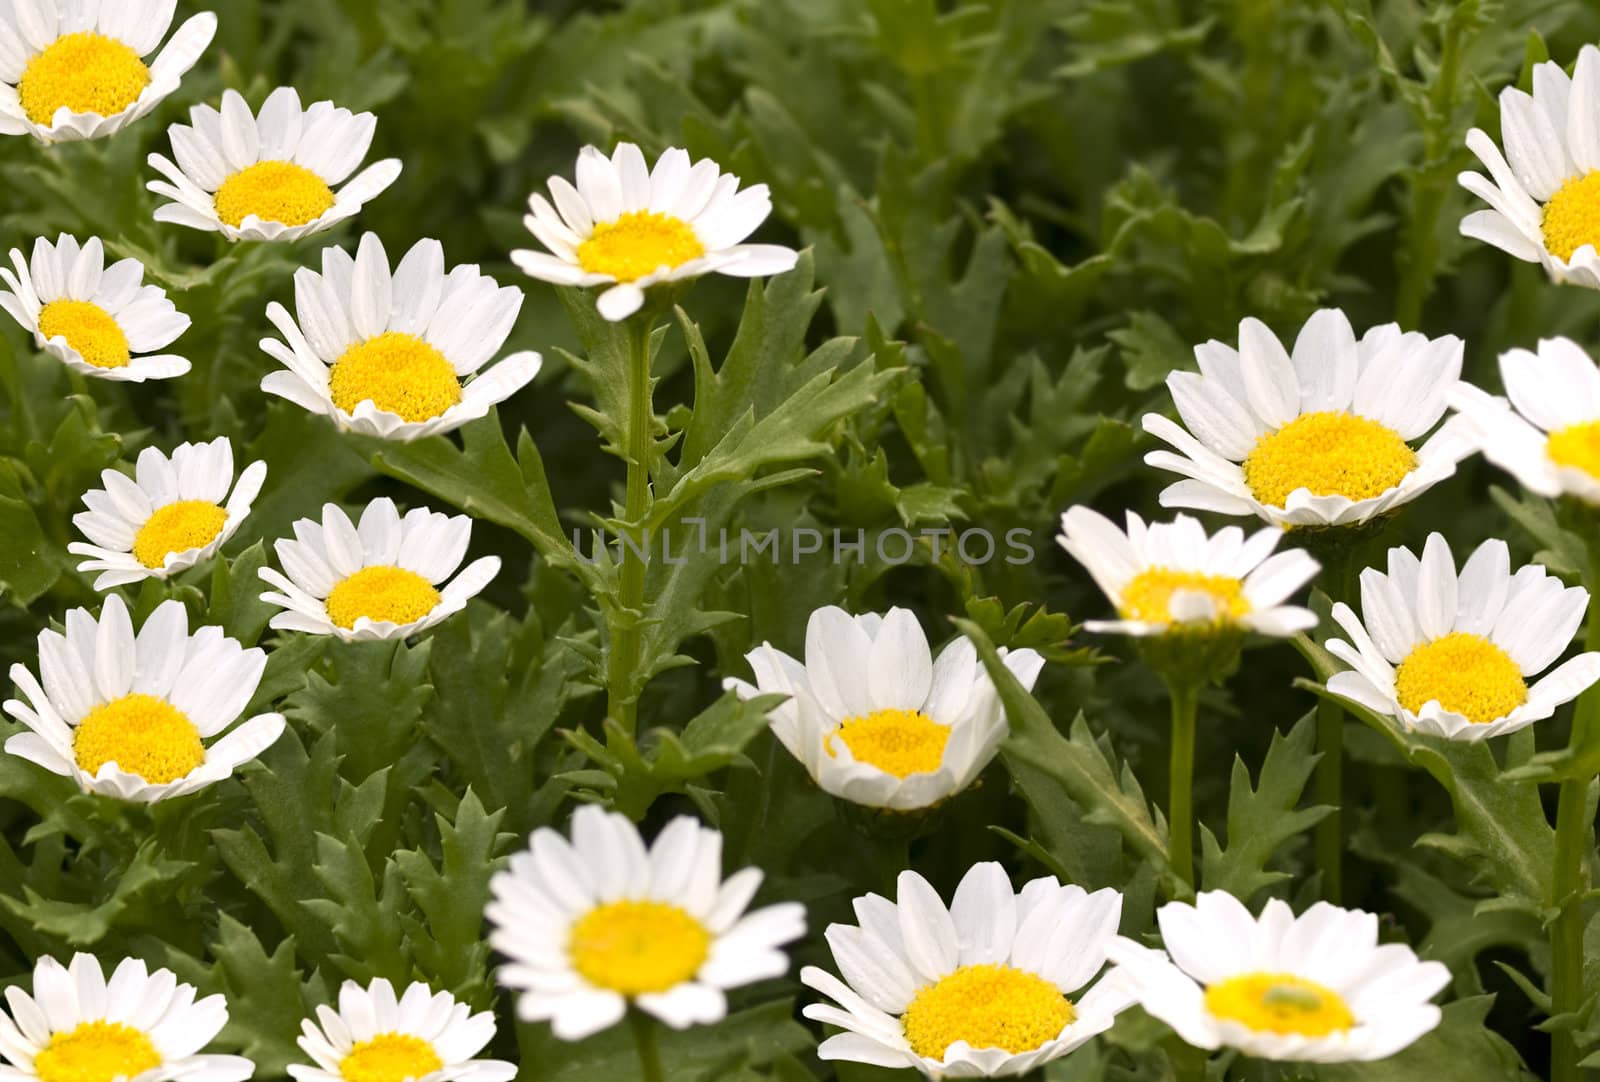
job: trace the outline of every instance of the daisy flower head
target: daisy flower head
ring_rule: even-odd
[[[1533,94],[1508,86],[1499,95],[1503,153],[1487,133],[1474,127],[1465,142],[1489,173],[1459,173],[1459,184],[1491,207],[1468,214],[1459,225],[1461,234],[1487,242],[1520,260],[1542,264],[1552,280],[1600,289],[1600,133],[1600,49],[1588,44],[1581,50],[1571,78],[1557,62],[1543,62],[1533,69]]]
[[[179,445],[170,456],[153,447],[140,452],[133,479],[112,468],[101,472],[103,488],[90,490],[82,498],[88,509],[73,516],[74,524],[90,541],[69,543],[69,552],[91,558],[78,565],[80,572],[100,571],[94,588],[104,590],[149,578],[164,579],[210,558],[233,535],[249,512],[268,470],[264,462],[250,463],[235,480],[233,450],[226,436],[208,443]]]
[[[8,288],[0,293],[0,306],[34,336],[36,346],[81,375],[114,381],[139,382],[177,377],[190,371],[190,361],[174,354],[151,354],[172,344],[192,325],[159,286],[143,284],[144,266],[132,257],[106,267],[103,243],[97,236],[80,245],[77,239],[63,233],[54,244],[43,238],[36,239],[30,261],[19,248],[11,251],[12,268],[0,267],[0,278]]]
[[[355,214],[396,180],[402,168],[398,159],[381,160],[351,178],[369,150],[377,123],[373,113],[355,113],[323,100],[303,109],[296,89],[282,86],[272,92],[256,115],[237,91],[224,91],[220,110],[199,104],[190,111],[191,123],[171,125],[169,132],[176,163],[161,154],[150,154],[149,164],[167,179],[148,182],[149,190],[173,201],[156,209],[155,220],[221,233],[229,240],[291,241],[328,229]]]
[[[1132,1002],[1113,979],[1103,978],[1079,996],[1105,965],[1119,925],[1123,896],[1110,888],[1090,893],[1050,877],[1034,879],[1016,893],[1000,864],[975,864],[964,876],[947,908],[933,887],[916,872],[903,871],[898,878],[896,901],[871,893],[853,901],[859,925],[830,924],[825,936],[843,980],[816,966],[802,969],[801,981],[834,1001],[805,1006],[805,1017],[845,1030],[821,1043],[819,1057],[896,1068],[914,1068],[930,1078],[1017,1076],[1065,1055],[1112,1026],[1116,1015]]]
[[[150,803],[195,792],[227,777],[276,741],[284,729],[283,715],[265,712],[233,725],[257,691],[267,657],[260,648],[246,648],[214,626],[199,627],[191,636],[183,603],[171,599],[158,606],[135,636],[128,610],[120,596],[107,596],[98,619],[82,608],[67,612],[64,633],[45,629],[38,636],[40,681],[22,664],[13,665],[9,676],[26,701],[7,700],[3,710],[30,730],[10,737],[4,750],[75,781],[83,791],[140,803]]]
[[[1471,447],[1449,424],[1416,449],[1410,445],[1438,425],[1461,370],[1464,343],[1453,335],[1430,339],[1392,324],[1373,328],[1357,340],[1345,314],[1331,308],[1315,313],[1302,328],[1290,353],[1264,323],[1252,318],[1240,323],[1238,350],[1212,340],[1195,348],[1199,372],[1174,372],[1166,381],[1184,425],[1154,413],[1143,417],[1145,430],[1175,448],[1148,453],[1147,464],[1185,476],[1161,492],[1161,505],[1259,517],[1281,527],[1353,526],[1393,510],[1454,473],[1455,465]]]
[[[1465,383],[1457,387],[1451,403],[1473,428],[1477,444],[1486,458],[1513,474],[1525,489],[1544,497],[1573,496],[1592,504],[1600,504],[1600,371],[1586,352],[1569,338],[1541,339],[1535,351],[1514,348],[1499,357],[1499,366],[1508,401]]]
[[[610,157],[589,145],[578,154],[575,185],[556,175],[547,181],[553,203],[538,193],[531,194],[525,224],[547,251],[517,250],[511,259],[531,277],[561,286],[605,287],[597,300],[600,313],[606,320],[621,321],[640,309],[651,286],[717,273],[746,279],[780,274],[794,268],[798,253],[780,245],[742,243],[771,213],[770,194],[764,183],[740,190],[740,180],[707,158],[693,163],[685,149],[669,148],[648,168],[639,146],[620,142]]]
[[[475,1013],[447,992],[434,992],[426,983],[411,983],[399,997],[389,981],[378,977],[365,988],[347,979],[340,989],[338,1010],[319,1005],[316,1020],[304,1019],[298,1044],[316,1065],[288,1065],[288,1073],[298,1082],[507,1082],[518,1072],[515,1063],[474,1057],[492,1040],[496,1029],[492,1012]]]
[[[677,1029],[720,1021],[726,1014],[725,990],[781,976],[789,967],[782,947],[805,934],[805,911],[799,903],[788,902],[746,911],[762,880],[761,870],[747,867],[724,880],[721,875],[722,835],[686,816],[672,820],[648,848],[628,818],[587,804],[573,814],[570,839],[545,827],[533,832],[528,849],[512,855],[508,868],[491,879],[492,899],[485,912],[491,927],[488,943],[509,959],[498,971],[498,982],[518,993],[517,1014],[522,1021],[549,1021],[556,1038],[576,1041],[618,1023],[630,1005]]]
[[[34,968],[31,994],[14,985],[6,990],[7,1011],[0,1011],[0,1058],[9,1063],[0,1073],[14,1082],[78,1082],[125,1079],[149,1082],[240,1082],[251,1077],[256,1066],[247,1058],[203,1052],[228,1022],[228,1008],[221,994],[198,999],[196,989],[165,968],[150,972],[140,959],[123,959],[107,979],[98,959],[80,952],[65,966],[49,956],[40,958]]]
[[[1283,603],[1316,575],[1320,565],[1302,549],[1273,553],[1284,532],[1268,526],[1247,537],[1238,526],[1228,526],[1209,538],[1199,521],[1181,513],[1170,523],[1145,523],[1136,513],[1127,513],[1125,530],[1089,507],[1075,506],[1063,514],[1059,544],[1085,567],[1118,611],[1118,620],[1086,622],[1089,631],[1149,636],[1233,626],[1269,636],[1283,637],[1316,626],[1316,616],[1307,609]]]
[[[1405,944],[1379,944],[1377,915],[1318,902],[1297,918],[1285,902],[1272,898],[1257,919],[1239,900],[1224,892],[1201,892],[1193,904],[1171,902],[1156,912],[1165,952],[1120,939],[1111,950],[1117,974],[1144,1010],[1173,1028],[1184,1042],[1201,1049],[1235,1048],[1252,1057],[1279,1061],[1334,1062],[1381,1060],[1395,1054],[1438,1026],[1442,1012],[1429,1001],[1450,982],[1449,969],[1439,962],[1423,961]]]
[[[285,572],[263,566],[259,576],[275,590],[261,594],[262,600],[284,609],[270,620],[275,629],[334,635],[348,642],[406,638],[433,627],[464,608],[500,570],[499,557],[481,557],[456,574],[471,540],[471,519],[415,508],[402,517],[392,500],[379,497],[364,507],[357,525],[337,504],[324,505],[321,523],[305,518],[293,522],[294,539],[279,539],[274,546]]]
[[[392,271],[380,238],[370,232],[361,239],[355,256],[336,246],[322,250],[322,274],[303,267],[295,273],[297,320],[275,301],[266,313],[285,340],[263,339],[260,346],[286,369],[266,375],[260,387],[312,412],[326,415],[341,429],[403,442],[447,432],[480,417],[531,381],[542,363],[538,352],[518,352],[484,368],[504,344],[522,307],[523,293],[515,287],[502,287],[471,264],[445,270],[443,246],[431,238],[418,242]]]
[[[1436,533],[1428,537],[1421,559],[1403,547],[1388,551],[1387,573],[1369,567],[1360,575],[1362,617],[1340,602],[1331,614],[1351,640],[1331,639],[1326,648],[1352,668],[1328,679],[1327,689],[1382,716],[1395,717],[1408,729],[1455,740],[1474,741],[1519,730],[1546,717],[1600,679],[1600,652],[1576,655],[1530,685],[1568,648],[1586,613],[1590,597],[1583,587],[1568,587],[1536,563],[1511,572],[1506,542],[1491,538],[1476,549],[1458,574],[1445,537]]]
[[[824,791],[857,805],[903,811],[927,808],[965,789],[991,761],[1009,729],[998,695],[969,640],[956,638],[935,657],[916,617],[903,607],[854,617],[835,605],[815,610],[808,620],[804,660],[795,659],[766,643],[746,655],[756,684],[729,677],[723,685],[743,699],[775,693],[790,697],[768,714],[772,730]],[[1001,653],[1006,665],[1030,690],[1043,665],[1043,658],[1031,649]]]
[[[174,16],[176,0],[15,0],[0,6],[0,135],[30,135],[46,144],[109,137],[147,114],[179,87],[180,81],[210,44],[217,29],[217,16],[205,11],[186,20],[147,65],[146,60],[166,37]]]

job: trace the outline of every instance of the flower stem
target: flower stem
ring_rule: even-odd
[[[1197,685],[1174,682],[1169,684],[1171,715],[1169,789],[1169,864],[1175,877],[1191,888],[1195,881],[1193,862],[1194,815],[1192,793],[1199,689]]]
[[[1560,912],[1551,929],[1552,965],[1552,1014],[1573,1015],[1582,1007],[1584,952],[1583,902],[1588,825],[1585,821],[1589,778],[1564,780],[1559,789],[1552,893]],[[1582,1077],[1574,1029],[1561,1027],[1552,1033],[1552,1082],[1578,1082]]]
[[[624,541],[621,553],[620,594],[610,633],[607,680],[608,712],[630,735],[636,727],[637,707],[636,671],[640,662],[641,636],[639,626],[643,613],[646,566],[644,555],[648,540],[640,538],[636,547]],[[654,318],[641,314],[628,321],[629,353],[629,412],[627,432],[627,478],[624,517],[628,523],[640,523],[648,510],[650,497],[648,463],[653,421],[650,344]]]
[[[658,1047],[656,1026],[650,1017],[637,1008],[631,1008],[628,1012],[629,1023],[634,1039],[640,1064],[640,1082],[664,1082],[665,1076],[662,1066]]]
[[[1342,771],[1344,748],[1344,709],[1335,701],[1325,698],[1318,701],[1316,720],[1317,747],[1321,757],[1316,767],[1315,792],[1318,804],[1331,808],[1331,812],[1318,824],[1314,839],[1316,865],[1321,874],[1323,899],[1338,905],[1342,897],[1342,858],[1344,847],[1342,815]]]

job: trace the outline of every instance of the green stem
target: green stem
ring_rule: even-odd
[[[640,1063],[640,1082],[664,1082],[665,1076],[662,1066],[657,1041],[656,1026],[650,1017],[636,1008],[629,1008],[628,1017]]]
[[[1169,862],[1172,872],[1183,884],[1192,887],[1195,881],[1193,862],[1194,816],[1192,794],[1199,686],[1174,683],[1168,686],[1171,705],[1170,767],[1169,774]]]
[[[1586,819],[1589,779],[1565,780],[1559,789],[1552,893],[1560,912],[1551,930],[1552,964],[1552,1014],[1573,1016],[1580,1008],[1583,1000],[1584,935],[1582,898],[1586,892],[1585,878],[1588,825]],[[1578,1082],[1582,1077],[1575,1031],[1571,1027],[1555,1030],[1552,1035],[1552,1082]]]
[[[1317,745],[1320,755],[1315,778],[1315,791],[1318,804],[1332,808],[1330,814],[1318,824],[1314,842],[1317,867],[1322,876],[1322,895],[1325,900],[1338,905],[1342,897],[1342,858],[1344,847],[1342,812],[1342,763],[1344,751],[1344,711],[1338,702],[1325,698],[1319,700],[1317,708]]]
[[[611,632],[611,649],[608,659],[608,713],[630,734],[635,730],[637,717],[636,671],[640,662],[641,636],[639,624],[643,614],[646,562],[640,554],[648,544],[648,537],[639,537],[638,551],[624,542],[621,553],[620,596]],[[629,349],[629,414],[627,434],[627,480],[624,517],[630,525],[645,519],[650,500],[648,461],[654,416],[651,395],[651,356],[652,318],[641,314],[628,321]]]

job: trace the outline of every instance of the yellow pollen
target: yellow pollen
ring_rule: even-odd
[[[329,389],[334,404],[349,414],[363,401],[371,399],[378,409],[399,415],[410,423],[434,419],[462,400],[461,384],[450,362],[438,350],[420,338],[401,332],[388,332],[350,347],[330,370]]]
[[[103,1082],[131,1078],[161,1065],[162,1059],[149,1037],[145,1033],[119,1022],[92,1021],[80,1023],[73,1030],[55,1033],[47,1045],[34,1058],[34,1072],[42,1082]]]
[[[79,722],[74,733],[74,754],[78,766],[92,776],[106,763],[114,761],[123,772],[136,775],[152,784],[164,784],[184,777],[206,760],[198,729],[182,712],[163,699],[136,692],[97,706]]]
[[[567,946],[574,969],[592,984],[628,996],[663,992],[694,977],[710,953],[711,935],[699,921],[677,906],[653,901],[619,901],[598,906],[573,924]]]
[[[132,553],[144,567],[161,569],[168,554],[184,552],[207,545],[219,535],[226,521],[226,511],[217,504],[203,500],[182,500],[158,508],[138,531],[133,542]]]
[[[1266,506],[1283,508],[1290,494],[1303,486],[1316,496],[1341,495],[1355,501],[1377,497],[1395,486],[1418,465],[1416,453],[1391,429],[1367,418],[1341,412],[1325,411],[1305,414],[1261,438],[1242,464],[1246,482],[1256,499]]]
[[[1249,613],[1251,604],[1243,594],[1241,581],[1232,577],[1158,567],[1141,571],[1124,587],[1118,610],[1125,619],[1154,623],[1170,623],[1174,621],[1170,609],[1172,595],[1179,590],[1205,593],[1212,599],[1216,613],[1216,623],[1233,621]]]
[[[1229,978],[1206,988],[1205,1006],[1213,1017],[1238,1023],[1254,1031],[1313,1037],[1321,1037],[1351,1029],[1356,1021],[1342,997],[1326,987],[1290,974],[1253,973]]]
[[[629,211],[611,222],[596,224],[590,237],[581,243],[577,251],[578,261],[585,271],[609,276],[621,282],[631,282],[663,268],[674,268],[705,254],[705,249],[691,226],[678,218],[657,212]]]
[[[50,126],[55,113],[64,105],[72,112],[113,116],[132,106],[151,81],[150,71],[133,48],[111,37],[91,32],[76,32],[62,36],[29,62],[17,86],[22,107],[31,121],[40,126]]]
[[[1563,260],[1569,260],[1576,251],[1585,245],[1600,245],[1600,170],[1577,178],[1568,179],[1544,206],[1542,214],[1542,233],[1547,251]]]
[[[1519,667],[1504,650],[1481,636],[1457,631],[1417,647],[1397,667],[1395,682],[1397,701],[1414,715],[1429,701],[1437,700],[1444,709],[1461,715],[1476,724],[1488,723],[1508,715],[1528,700],[1528,688]]]
[[[339,1064],[340,1076],[348,1082],[405,1082],[423,1077],[442,1068],[444,1063],[430,1043],[414,1035],[390,1032],[356,1043]]]
[[[128,366],[131,357],[128,339],[116,320],[101,307],[90,302],[70,300],[58,300],[45,305],[41,310],[38,322],[39,333],[47,341],[58,336],[64,337],[71,348],[77,351],[85,362],[99,368],[110,369]]]
[[[837,755],[831,741],[838,739],[846,745],[856,761],[868,764],[897,777],[904,778],[912,774],[934,772],[940,767],[951,727],[939,723],[919,711],[884,708],[862,717],[847,718],[827,736],[825,746],[830,756]]]
[[[375,622],[405,624],[423,618],[440,603],[441,595],[427,580],[417,573],[393,565],[378,565],[364,568],[339,582],[325,599],[328,616],[337,626],[352,630],[358,618],[365,616]]]
[[[907,1041],[918,1055],[940,1061],[951,1043],[965,1040],[973,1049],[1001,1048],[1014,1055],[1029,1052],[1058,1037],[1064,1028],[1076,1020],[1076,1010],[1059,989],[1039,976],[1007,965],[982,964],[965,966],[918,991],[901,1019]]]
[[[1557,465],[1581,470],[1596,478],[1600,478],[1600,421],[1589,421],[1569,426],[1549,433],[1546,448],[1547,457]]]
[[[331,189],[323,179],[308,169],[290,162],[271,160],[256,163],[228,177],[215,193],[215,205],[219,218],[230,226],[239,227],[245,218],[253,214],[263,221],[277,222],[289,226],[300,226],[314,221],[333,207],[335,200]]]

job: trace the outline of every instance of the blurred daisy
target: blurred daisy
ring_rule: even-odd
[[[113,468],[101,472],[104,488],[87,491],[82,499],[89,510],[74,515],[73,522],[90,541],[69,543],[68,552],[92,558],[78,565],[80,572],[101,571],[94,589],[104,590],[150,578],[163,579],[210,558],[232,536],[249,512],[268,471],[265,462],[252,462],[234,482],[233,450],[228,438],[220,437],[206,444],[185,443],[175,448],[170,458],[154,447],[140,452],[133,480]]]
[[[1523,488],[1545,497],[1572,495],[1591,503],[1600,503],[1600,371],[1580,346],[1566,338],[1540,340],[1536,352],[1516,348],[1500,356],[1499,367],[1509,402],[1462,382],[1451,401],[1475,430],[1477,445],[1488,459],[1514,474]]]
[[[178,983],[173,971],[161,968],[151,974],[141,959],[122,960],[107,981],[100,963],[90,954],[78,953],[66,967],[50,957],[40,958],[34,968],[31,996],[15,985],[6,989],[7,1012],[0,1011],[0,1055],[11,1067],[0,1067],[0,1075],[14,1082],[108,1082],[125,1079],[141,1082],[242,1082],[254,1073],[255,1065],[244,1057],[202,1053],[228,1021],[228,1008],[221,994],[197,1000],[194,986]]]
[[[31,263],[19,248],[11,250],[12,269],[0,267],[0,277],[9,288],[0,292],[0,306],[34,336],[36,346],[83,375],[115,381],[141,382],[178,376],[190,371],[189,360],[172,354],[146,355],[170,345],[190,328],[191,319],[178,311],[161,287],[142,284],[144,267],[137,259],[124,259],[106,269],[103,243],[94,237],[80,247],[78,240],[63,233],[54,245],[41,237],[35,241]]]
[[[45,144],[109,137],[147,114],[176,89],[214,37],[218,19],[210,12],[196,14],[182,24],[148,66],[143,59],[156,50],[172,24],[175,0],[11,0],[0,9],[0,135],[30,134]]]
[[[765,277],[793,269],[798,253],[780,245],[742,243],[772,212],[768,188],[763,183],[740,190],[738,177],[725,173],[709,158],[692,163],[685,150],[668,148],[650,169],[637,145],[620,142],[609,159],[593,145],[582,149],[576,165],[576,186],[557,175],[547,181],[555,206],[538,193],[531,194],[525,225],[548,251],[517,250],[511,259],[530,276],[559,286],[606,287],[597,301],[601,316],[612,321],[624,320],[644,305],[645,291],[654,285],[717,273],[744,278]]]
[[[1428,1001],[1450,982],[1449,970],[1438,962],[1422,961],[1404,944],[1378,944],[1378,916],[1318,902],[1297,919],[1284,901],[1269,899],[1258,921],[1239,900],[1223,892],[1200,892],[1194,904],[1170,903],[1156,913],[1166,952],[1119,940],[1110,951],[1116,970],[1145,1011],[1172,1027],[1187,1044],[1207,1050],[1228,1046],[1253,1057],[1281,1061],[1338,1062],[1380,1060],[1401,1051],[1440,1024],[1441,1011]]]
[[[1600,679],[1600,653],[1577,654],[1529,687],[1529,680],[1549,667],[1568,648],[1586,613],[1590,595],[1581,587],[1568,587],[1536,563],[1510,573],[1507,543],[1493,538],[1477,548],[1458,576],[1447,541],[1437,532],[1428,537],[1421,560],[1403,547],[1388,552],[1388,574],[1369,567],[1361,574],[1361,619],[1342,602],[1331,613],[1353,642],[1331,639],[1326,648],[1353,668],[1328,679],[1328,689],[1380,715],[1396,717],[1409,729],[1457,740],[1473,741],[1512,732],[1544,719]]]
[[[1179,628],[1212,627],[1231,624],[1265,635],[1285,636],[1316,626],[1317,618],[1308,609],[1282,604],[1315,576],[1320,565],[1302,549],[1273,553],[1284,532],[1269,526],[1247,537],[1239,527],[1226,527],[1210,538],[1196,519],[1179,514],[1172,523],[1147,524],[1136,514],[1128,512],[1126,532],[1094,510],[1077,505],[1062,516],[1061,546],[1084,566],[1119,612],[1119,620],[1085,622],[1087,630],[1140,636],[1161,635]]]
[[[229,240],[291,241],[329,228],[353,215],[393,183],[402,169],[398,158],[378,161],[345,183],[367,155],[377,123],[372,113],[354,114],[325,100],[303,110],[296,90],[284,86],[273,91],[255,117],[238,91],[225,90],[220,111],[201,104],[191,110],[191,125],[176,124],[168,129],[177,164],[160,154],[149,155],[149,164],[168,179],[149,182],[148,189],[172,200],[155,211],[156,220],[222,233]]]
[[[278,713],[257,714],[214,741],[237,720],[256,692],[267,658],[260,648],[247,649],[214,626],[199,627],[191,636],[183,603],[170,599],[156,608],[136,636],[123,599],[114,594],[107,597],[97,620],[81,607],[66,613],[64,634],[49,629],[38,634],[40,682],[21,664],[11,666],[10,678],[27,701],[7,700],[3,709],[31,731],[10,737],[4,750],[74,780],[85,791],[146,804],[191,793],[227,777],[276,741],[285,725]]]
[[[1361,523],[1410,501],[1449,475],[1471,446],[1447,425],[1416,450],[1409,445],[1438,424],[1461,371],[1463,343],[1452,335],[1434,339],[1386,325],[1370,329],[1358,342],[1344,313],[1330,309],[1314,313],[1300,332],[1291,355],[1267,327],[1255,318],[1242,321],[1238,351],[1213,340],[1195,348],[1200,373],[1174,372],[1166,381],[1186,429],[1161,415],[1147,414],[1144,429],[1178,450],[1149,452],[1146,463],[1187,477],[1162,491],[1161,505],[1259,517],[1280,526],[1347,526]]]
[[[721,879],[722,834],[683,816],[668,823],[647,851],[635,826],[624,817],[587,804],[573,813],[571,841],[548,827],[533,832],[529,849],[511,856],[509,868],[491,878],[490,944],[510,959],[498,972],[499,983],[518,992],[517,1013],[522,1021],[549,1021],[557,1038],[575,1041],[617,1023],[630,1004],[677,1029],[720,1021],[727,1012],[724,990],[780,976],[789,965],[781,947],[805,934],[804,907],[792,901],[746,912],[763,876],[753,867]]]
[[[743,699],[775,693],[790,697],[768,714],[773,731],[825,791],[856,804],[902,811],[928,807],[966,788],[992,759],[1008,730],[999,698],[969,640],[957,638],[934,659],[923,631],[912,612],[902,608],[854,617],[836,606],[814,610],[808,622],[804,663],[766,644],[746,655],[757,684],[730,677],[723,685]],[[1030,690],[1044,662],[1033,649],[1001,653],[1009,670]]]
[[[1016,894],[998,862],[975,864],[962,879],[948,910],[928,881],[910,870],[899,874],[896,903],[871,893],[853,901],[859,925],[830,924],[825,936],[844,981],[815,966],[802,969],[801,981],[838,1003],[805,1006],[805,1017],[846,1030],[824,1041],[817,1052],[824,1060],[846,1060],[893,1068],[914,1068],[931,1078],[1017,1076],[1067,1054],[1112,1026],[1116,1015],[1132,1002],[1113,980],[1102,979],[1073,999],[1104,967],[1120,921],[1122,896],[1110,888],[1090,894],[1047,877],[1033,880]]]
[[[480,417],[531,381],[542,363],[538,352],[514,353],[477,375],[504,344],[520,311],[524,295],[516,287],[502,287],[469,264],[445,273],[443,247],[437,240],[422,240],[409,251],[393,274],[381,240],[370,232],[362,238],[355,258],[336,246],[324,249],[321,275],[302,267],[295,275],[298,322],[276,301],[266,312],[285,340],[263,339],[260,346],[288,369],[265,376],[261,389],[331,418],[341,429],[406,441],[453,430]]]
[[[1487,242],[1521,260],[1542,264],[1552,279],[1600,289],[1600,155],[1600,49],[1588,44],[1580,52],[1572,78],[1555,62],[1540,63],[1533,69],[1533,95],[1509,86],[1500,93],[1501,131],[1505,154],[1485,132],[1474,127],[1465,142],[1488,171],[1489,177],[1470,171],[1458,175],[1460,185],[1489,204],[1492,209],[1476,211],[1461,220],[1460,233]]]
[[[500,570],[499,557],[481,557],[455,575],[470,543],[472,519],[414,508],[401,517],[392,499],[379,498],[366,505],[356,526],[338,505],[325,504],[321,523],[301,518],[292,525],[296,540],[279,539],[274,546],[285,573],[263,566],[259,576],[278,591],[262,593],[262,600],[287,610],[271,618],[272,628],[335,635],[349,642],[405,638],[432,627],[464,608]]]
[[[338,1011],[320,1005],[316,1022],[304,1019],[298,1045],[318,1066],[288,1065],[288,1073],[299,1082],[509,1082],[517,1073],[517,1065],[504,1061],[472,1058],[494,1037],[495,1024],[492,1012],[474,1013],[447,992],[434,993],[425,983],[412,983],[399,998],[389,980],[379,978],[364,989],[354,981],[345,981],[340,990]]]

